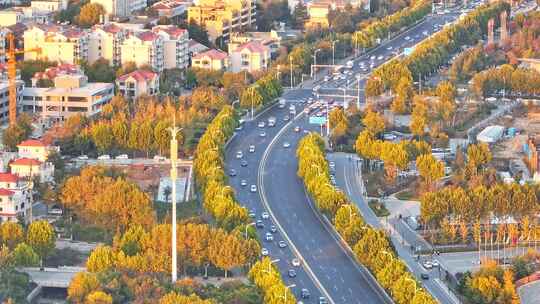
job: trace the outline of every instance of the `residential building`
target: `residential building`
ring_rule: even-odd
[[[159,91],[159,74],[150,71],[142,70],[138,70],[121,76],[116,79],[116,83],[119,93],[124,96],[129,98],[134,99],[142,95],[156,95]]]
[[[54,165],[49,162],[43,162],[35,159],[29,158],[19,158],[10,163],[10,167],[11,173],[24,178],[33,178],[38,177],[40,183],[50,183],[54,181]]]
[[[162,25],[153,27],[152,31],[163,38],[163,69],[169,69],[176,68],[183,69],[187,68],[189,64],[189,45],[188,47],[189,36],[188,31],[171,25]]]
[[[31,3],[31,7],[39,11],[46,12],[52,12],[54,13],[67,9],[68,5],[68,0],[32,0]]]
[[[27,52],[23,55],[25,60],[34,60],[39,57],[51,61],[55,61],[63,63],[75,64],[88,60],[88,47],[89,37],[88,32],[75,27],[61,27],[53,25],[32,25],[24,34],[24,46],[25,50],[41,48],[41,55],[36,52]]]
[[[192,57],[192,67],[197,68],[207,69],[217,71],[225,71],[229,69],[229,59],[228,54],[224,52],[219,50],[212,49],[200,53]]]
[[[120,17],[127,17],[132,16],[134,12],[142,10],[146,8],[147,4],[146,0],[91,0],[91,4],[92,3],[100,4],[104,9],[106,14],[113,16]]]
[[[14,25],[18,23],[29,22],[39,23],[42,24],[47,23],[53,19],[52,13],[47,11],[41,11],[37,9],[30,7],[12,7],[0,11],[0,26],[10,26]]]
[[[107,24],[105,25],[97,25],[92,28],[89,37],[88,60],[89,63],[93,63],[101,58],[108,60],[111,66],[121,66],[121,46],[128,32],[115,24]]]
[[[59,146],[56,146],[49,144],[42,140],[38,139],[29,139],[23,141],[17,146],[18,152],[18,156],[21,158],[26,158],[38,160],[42,162],[46,161],[51,153],[56,152],[60,152]]]
[[[6,57],[6,51],[8,46],[6,42],[7,36],[10,31],[9,29],[5,28],[0,28],[0,64],[5,62],[7,58]]]
[[[0,173],[0,222],[4,222],[9,221],[16,222],[19,216],[28,221],[30,216],[29,212],[31,208],[32,200],[32,191],[30,182],[20,179],[17,175],[10,173]]]
[[[58,76],[63,75],[76,75],[83,74],[79,66],[71,64],[63,64],[59,63],[56,67],[52,67],[48,68],[43,72],[39,72],[35,73],[31,79],[32,87],[40,87],[40,81],[45,80],[49,81],[54,83],[54,79]]]
[[[192,39],[189,39],[188,46],[188,48],[189,56],[192,57],[202,52],[209,50],[209,48],[202,44]]]
[[[143,31],[129,34],[123,42],[121,46],[121,64],[123,65],[129,62],[133,62],[138,66],[149,65],[155,72],[161,72],[164,67],[164,40],[162,36],[150,31]]]
[[[9,9],[0,10],[0,26],[8,26],[13,25],[17,23],[22,23],[25,19],[25,15],[23,11],[18,9],[12,8],[7,8]]]
[[[40,115],[43,121],[55,122],[56,121],[62,121],[68,117],[73,115],[80,114],[87,116],[92,116],[101,112],[102,107],[111,101],[114,94],[114,85],[111,83],[88,83],[87,77],[83,75],[61,75],[54,78],[54,87],[48,88],[44,88],[28,87],[23,89],[21,104],[24,112]]]
[[[253,41],[259,42],[261,44],[268,47],[272,58],[277,57],[280,47],[281,37],[275,35],[275,32],[246,32],[242,33],[232,33],[228,46],[228,49],[235,49],[242,44]]]
[[[175,18],[183,15],[192,4],[192,1],[174,0],[164,0],[156,2],[152,5],[152,9],[157,11],[159,17]]]
[[[235,73],[243,71],[254,72],[265,70],[269,66],[270,60],[270,48],[257,41],[251,41],[237,46],[233,49],[229,48],[229,52],[231,71]]]
[[[5,79],[0,80],[0,125],[6,125],[9,121],[9,84],[6,77]],[[22,99],[21,93],[24,87],[24,82],[21,80],[17,80],[16,85],[17,83],[17,105],[19,106]]]
[[[314,27],[326,28],[329,26],[328,15],[331,10],[345,10],[348,4],[355,7],[363,5],[363,0],[352,1],[336,0],[316,0],[307,4],[308,14],[309,18],[306,22],[305,26],[313,28]]]
[[[255,1],[251,0],[199,0],[196,5],[189,7],[188,12],[188,21],[197,23],[206,29],[211,40],[215,41],[219,38],[218,44],[223,44],[228,42],[232,32],[237,32],[256,27],[256,10]]]

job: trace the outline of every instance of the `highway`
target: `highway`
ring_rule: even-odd
[[[297,114],[309,103],[309,98],[316,98],[311,87],[288,90],[283,97],[288,103],[286,108],[272,107],[253,120],[245,123],[243,130],[238,132],[226,148],[226,170],[235,169],[236,176],[229,178],[230,185],[234,188],[239,202],[256,213],[257,220],[263,211],[270,212],[270,219],[264,219],[265,229],[258,229],[264,247],[268,249],[272,259],[279,259],[277,264],[287,285],[296,284],[292,289],[299,300],[300,288],[307,288],[311,293],[311,299],[301,299],[305,303],[318,303],[318,297],[322,295],[328,299],[330,303],[388,303],[386,296],[380,292],[376,282],[367,275],[365,269],[352,259],[341,245],[333,231],[323,224],[318,214],[311,205],[301,180],[296,176],[297,164],[295,152],[298,141],[304,135],[304,130],[319,131],[319,126],[309,125],[306,115],[300,114],[294,119],[288,115],[288,108],[290,104],[296,105]],[[314,85],[321,85],[320,95],[334,95],[344,89],[338,88],[349,80],[350,95],[357,91],[354,82],[358,82],[355,74],[363,72],[359,63],[371,61],[370,57],[374,56],[374,66],[378,66],[393,56],[398,48],[413,46],[439,29],[445,23],[456,19],[458,12],[445,15],[437,15],[431,16],[408,32],[404,33],[369,53],[356,59],[353,70],[346,79],[323,81],[323,74],[319,75]],[[279,231],[275,234],[272,242],[263,241],[271,222],[277,225]],[[277,117],[276,127],[258,128],[257,123],[266,120],[270,117]],[[302,267],[292,267],[291,260],[298,256],[302,262]],[[297,269],[297,277],[288,278],[288,270],[293,268]],[[277,242],[284,239],[289,245],[285,248],[278,248]],[[367,74],[360,77],[360,88],[362,88]],[[248,152],[249,145],[255,145],[255,153]],[[250,192],[251,185],[257,186],[257,192]],[[241,160],[247,160],[247,167],[241,167]],[[238,151],[242,151],[243,156],[240,160],[236,156]],[[300,133],[294,130],[297,125],[301,128]],[[242,187],[241,180],[246,180],[246,185]],[[290,143],[290,147],[284,147],[285,142]],[[266,137],[259,136],[265,131]],[[285,121],[286,116],[290,119]]]

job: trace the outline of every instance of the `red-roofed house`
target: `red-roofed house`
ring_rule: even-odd
[[[87,31],[73,27],[61,27],[50,25],[32,25],[24,34],[24,46],[25,50],[39,48],[41,48],[41,59],[47,59],[50,61],[56,61],[64,63],[76,64],[77,62],[86,61],[88,58],[88,50],[89,36]],[[36,60],[38,56],[36,52],[27,52],[23,55],[25,60]]]
[[[142,31],[140,32],[130,34],[123,42],[121,46],[121,63],[123,65],[129,62],[133,62],[138,66],[149,65],[155,72],[161,72],[164,67],[164,41],[162,36],[156,34],[151,31]]]
[[[38,177],[41,183],[50,182],[54,182],[54,166],[49,162],[42,162],[38,160],[29,158],[19,158],[10,163],[11,173],[16,175],[20,177]]]
[[[29,219],[29,213],[32,201],[31,200],[32,193],[29,181],[20,180],[17,175],[9,173],[0,173],[0,222],[12,221],[16,222],[18,216],[21,216],[27,220]]]
[[[29,139],[24,141],[17,145],[18,151],[18,156],[21,158],[26,158],[35,159],[43,162],[47,161],[48,156],[53,152],[58,152],[60,151],[58,146],[55,146],[38,139]]]
[[[192,5],[192,1],[174,0],[163,0],[158,2],[157,2],[152,5],[152,9],[158,12],[158,16],[164,16],[169,18],[173,18],[181,15],[186,12],[188,7]]]
[[[218,71],[219,70],[224,70],[222,71],[228,70],[229,66],[229,56],[225,52],[218,50],[214,49],[210,49],[210,50],[200,53],[192,57],[192,67],[198,68],[207,69]]]
[[[159,75],[160,74],[145,70],[137,70],[130,73],[121,76],[116,79],[116,84],[118,88],[120,94],[128,98],[134,99],[142,95],[156,95],[159,91]]]
[[[82,71],[80,70],[79,66],[71,64],[66,63],[64,64],[60,63],[55,67],[48,68],[43,72],[39,72],[35,73],[31,80],[32,82],[32,86],[35,87],[37,86],[39,80],[49,80],[53,82],[56,77],[60,75],[81,75]]]
[[[229,48],[229,55],[231,62],[231,71],[235,73],[243,71],[254,72],[263,70],[267,69],[267,68],[270,63],[270,48],[258,41],[252,41],[236,46],[236,48]]]

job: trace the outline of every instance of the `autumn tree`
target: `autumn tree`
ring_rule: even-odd
[[[70,302],[77,304],[83,304],[87,298],[87,296],[100,289],[100,282],[95,274],[83,272],[79,272],[74,276],[69,285],[67,292],[68,295],[67,298]]]
[[[369,108],[365,113],[363,120],[362,118],[362,123],[363,123],[367,131],[373,136],[377,136],[379,133],[383,132],[385,128],[385,124],[384,119],[379,113],[372,111]]]
[[[39,256],[41,260],[40,264],[42,265],[45,258],[54,250],[55,246],[56,235],[52,226],[48,222],[44,220],[35,221],[30,224],[28,228],[27,235],[27,242],[32,248]]]
[[[334,144],[337,144],[346,134],[348,129],[349,123],[348,118],[342,108],[336,108],[331,111],[329,115],[329,121],[331,133],[331,138]]]
[[[86,263],[86,267],[88,271],[93,272],[100,272],[105,271],[110,269],[114,266],[115,262],[115,254],[109,246],[98,246],[93,250],[88,259]]]
[[[427,191],[432,191],[437,181],[444,176],[444,163],[438,160],[431,154],[424,154],[419,156],[416,160],[416,166],[420,176],[422,179]]]
[[[86,297],[85,304],[112,304],[113,300],[112,296],[102,291],[93,291]]]
[[[21,267],[35,267],[39,265],[39,257],[31,247],[25,243],[19,243],[13,251],[12,256],[14,265]]]
[[[194,294],[187,296],[173,292],[170,292],[164,296],[159,300],[159,304],[212,304],[213,302],[209,300],[203,300],[196,295]]]
[[[20,224],[13,222],[8,221],[0,224],[0,239],[2,244],[7,246],[8,248],[12,250],[20,243],[24,240],[24,233],[23,229]]]
[[[32,122],[31,118],[26,114],[21,114],[17,119],[17,123],[11,124],[3,131],[2,138],[4,146],[10,151],[14,151],[17,149],[17,145],[24,140],[30,137],[33,131]]]
[[[100,22],[100,16],[105,15],[105,11],[102,5],[95,3],[88,3],[81,7],[81,9],[77,21],[79,25],[85,27],[89,27],[96,24]]]

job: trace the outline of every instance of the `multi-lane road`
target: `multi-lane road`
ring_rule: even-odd
[[[391,302],[367,271],[354,260],[338,240],[336,235],[322,220],[311,204],[301,180],[296,176],[297,162],[295,152],[299,139],[304,135],[304,130],[317,131],[319,126],[309,125],[306,115],[300,114],[285,121],[284,117],[289,116],[288,104],[294,104],[299,114],[309,99],[317,97],[311,88],[299,88],[286,91],[283,97],[288,103],[286,108],[272,107],[253,120],[245,123],[243,130],[238,132],[227,147],[226,158],[227,170],[234,169],[237,175],[230,178],[230,185],[235,189],[238,200],[249,209],[255,211],[256,217],[254,221],[260,218],[262,212],[270,212],[270,218],[264,220],[265,227],[258,230],[265,247],[278,266],[287,285],[296,285],[292,289],[299,299],[301,288],[307,288],[311,294],[310,299],[301,299],[305,303],[318,303],[320,296],[325,296],[330,303],[384,303]],[[459,13],[450,13],[445,15],[435,15],[427,17],[425,21],[367,54],[355,59],[353,71],[343,79],[324,81],[320,74],[314,85],[320,85],[319,96],[332,95],[344,96],[342,87],[349,84],[348,96],[357,92],[357,74],[360,74],[360,92],[368,72],[361,70],[360,61],[368,66],[373,62],[376,67],[391,58],[396,50],[413,46],[441,28],[446,23],[455,20]],[[279,229],[272,242],[266,242],[264,237],[272,223]],[[260,128],[256,125],[261,121],[266,121],[270,117],[277,118],[277,126]],[[291,262],[293,258],[299,258],[302,263],[301,267],[294,267]],[[289,269],[296,269],[297,276],[293,278],[288,276]],[[281,248],[277,245],[280,240],[286,241],[287,247]],[[255,152],[251,153],[247,150],[250,145],[255,145]],[[238,151],[242,151],[243,156],[240,160],[236,156]],[[255,185],[258,191],[250,192],[251,185]],[[241,166],[241,160],[247,160],[247,166]],[[300,133],[295,130],[296,126],[300,127]],[[451,301],[440,301],[444,303],[455,303]],[[241,184],[245,179],[245,187]]]

